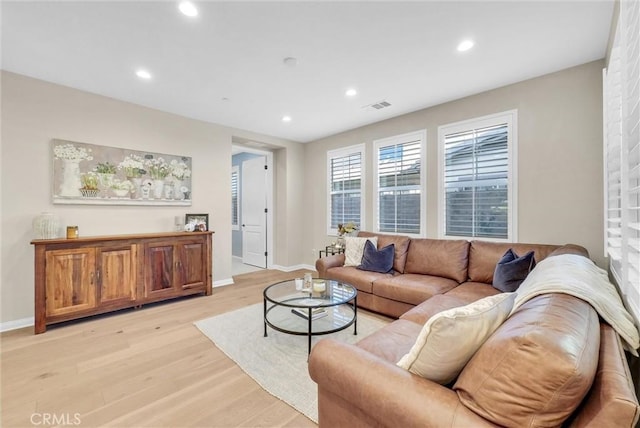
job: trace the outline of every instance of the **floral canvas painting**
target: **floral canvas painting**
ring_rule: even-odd
[[[192,157],[147,152],[54,139],[52,143],[53,173],[53,202],[63,204],[109,204],[132,205],[171,205],[190,206],[192,199],[191,179],[192,169]]]

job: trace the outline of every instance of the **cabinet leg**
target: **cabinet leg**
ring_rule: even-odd
[[[46,324],[43,322],[36,322],[34,326],[34,333],[36,334],[40,334],[46,332]]]

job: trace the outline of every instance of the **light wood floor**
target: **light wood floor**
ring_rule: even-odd
[[[303,271],[283,272],[270,270],[235,276],[235,285],[214,288],[212,296],[201,296],[164,303],[49,328],[47,332],[36,336],[31,328],[0,334],[1,354],[1,425],[5,427],[50,426],[43,421],[47,414],[54,415],[62,425],[126,427],[252,427],[256,426],[293,427],[316,426],[313,422],[283,402],[267,393],[194,327],[192,322],[262,301],[262,290],[267,284],[301,275]]]

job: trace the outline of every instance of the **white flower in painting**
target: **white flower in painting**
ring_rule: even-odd
[[[117,168],[121,170],[124,169],[126,177],[138,178],[147,172],[144,169],[144,159],[138,155],[132,154],[125,157],[122,162],[118,164]]]
[[[179,162],[175,159],[171,161],[169,166],[172,176],[179,180],[183,180],[187,178],[191,177],[191,171],[188,166],[184,161]]]
[[[151,155],[147,155],[145,161],[145,166],[148,172],[152,179],[164,179],[170,174],[170,170],[169,166],[165,160],[161,157],[157,158],[153,158]]]
[[[77,147],[70,143],[62,145],[58,145],[54,147],[54,154],[56,159],[60,159],[76,161],[78,162],[84,160],[93,160],[93,158],[90,154],[92,150],[87,148],[81,147]]]
[[[180,189],[181,192],[184,193],[185,193],[189,191],[188,187],[184,186],[181,186]]]

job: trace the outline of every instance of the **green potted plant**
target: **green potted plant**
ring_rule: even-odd
[[[105,162],[103,163],[98,163],[95,168],[95,171],[99,174],[115,174],[116,172],[116,167],[115,165],[110,163],[111,162]]]
[[[103,189],[109,188],[111,185],[115,176],[117,170],[115,165],[108,162],[104,162],[96,164],[95,171],[98,175],[100,184]]]
[[[99,181],[97,174],[94,172],[90,172],[81,174],[81,179],[82,187],[79,189],[83,197],[95,197],[98,195],[99,189],[98,187]]]

